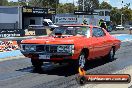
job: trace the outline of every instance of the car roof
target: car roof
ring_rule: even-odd
[[[44,27],[44,25],[29,25],[29,27],[33,26],[31,27],[38,27],[36,26],[40,27]]]
[[[122,25],[116,25],[119,26],[124,26]]]

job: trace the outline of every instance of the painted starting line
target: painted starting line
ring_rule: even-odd
[[[2,52],[0,52],[0,61],[10,60],[12,57],[17,58],[15,57],[23,56],[24,57],[20,51],[21,50],[13,50],[15,51]],[[126,34],[114,34],[116,35],[112,35],[123,42],[125,42],[132,41],[132,35]],[[8,59],[7,60],[7,58],[8,58]]]

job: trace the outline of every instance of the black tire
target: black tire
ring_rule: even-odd
[[[50,31],[52,31],[56,28],[51,28]]]
[[[83,51],[78,58],[78,67],[84,68],[85,70],[86,66],[86,61],[87,63],[86,55]]]
[[[84,58],[85,62],[85,63],[83,67],[80,68],[83,68],[85,71],[87,66],[86,65],[87,62],[86,55],[83,51],[79,56],[77,60],[75,61],[70,62],[69,65],[70,66],[70,70],[75,71],[79,72],[78,71],[79,67],[80,67],[79,62],[80,55],[81,57],[82,55],[85,56],[85,60]]]
[[[109,53],[106,57],[108,61],[112,61],[116,59],[114,57],[115,55],[115,49],[116,48],[112,47]]]
[[[42,64],[43,66],[43,61],[42,63],[39,59],[31,59],[31,64],[32,62],[33,67],[38,69],[41,68]]]
[[[83,76],[77,76],[76,79],[77,83],[81,85],[82,87],[85,83],[86,84],[87,79]]]

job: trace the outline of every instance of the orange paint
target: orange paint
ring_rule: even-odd
[[[103,30],[105,34],[105,36],[101,37],[93,37],[92,35],[92,31],[93,27],[99,28],[99,27],[91,25],[64,25],[64,27],[90,27],[90,37],[88,38],[85,36],[73,36],[62,38],[56,38],[52,36],[42,37],[41,37],[30,39],[23,40],[21,43],[24,44],[37,44],[35,45],[40,44],[45,45],[49,44],[47,45],[52,45],[73,44],[75,48],[74,50],[74,54],[68,59],[72,59],[77,60],[81,52],[84,48],[88,49],[88,52],[85,53],[88,53],[88,58],[86,59],[95,59],[97,57],[103,56],[107,55],[113,46],[115,47],[115,50],[119,49],[121,41],[117,39],[110,35],[107,31],[103,29]],[[58,60],[56,58],[51,58],[51,60],[53,59],[56,60],[54,59]],[[63,59],[65,57],[62,57],[62,61]]]

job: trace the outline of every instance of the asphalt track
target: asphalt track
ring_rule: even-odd
[[[33,69],[32,64],[31,66],[30,60],[29,58],[17,57],[14,58],[5,58],[4,60],[0,61],[0,88],[75,88],[79,87],[86,88],[126,88],[132,88],[132,83],[126,84],[98,84],[94,83],[83,86],[78,85],[75,79],[77,72],[73,71],[67,64],[61,65],[49,63],[45,63],[43,66],[42,70],[36,71],[38,70]],[[116,60],[112,62],[107,62],[103,60],[102,59],[89,62],[87,69],[87,73],[90,74],[125,74],[123,73],[130,74],[132,77],[132,41],[128,41],[128,39],[126,39],[123,42],[119,51],[117,51],[116,56],[115,55]],[[21,39],[26,39],[24,38],[17,38],[18,41],[21,41]],[[114,34],[118,34],[115,31],[111,33]],[[119,37],[122,32],[122,34],[125,33],[121,31],[121,32],[118,37]],[[17,39],[11,38],[12,40],[16,40]],[[123,38],[122,36],[122,40],[124,40],[124,36]],[[30,36],[29,38],[31,38]],[[131,38],[130,36],[129,38]]]
[[[73,71],[67,64],[61,65],[53,64],[49,63],[45,63],[43,66],[42,70],[36,71],[38,70],[33,69],[33,68],[30,62],[30,59],[26,58],[19,58],[14,60],[4,61],[0,62],[0,88],[75,88],[79,87],[90,88],[106,88],[106,86],[104,87],[98,87],[98,85],[102,86],[99,84],[90,84],[83,86],[78,85],[75,79],[77,72]],[[123,42],[120,49],[116,54],[116,57],[115,55],[116,60],[111,62],[107,62],[102,59],[97,60],[89,62],[87,69],[87,73],[92,74],[112,74],[110,73],[119,74],[123,74],[129,70],[128,74],[132,74],[132,70],[131,72],[132,66],[132,42],[130,41],[128,42]],[[122,84],[118,84],[111,86],[111,84],[107,84],[108,88],[110,87],[117,88],[117,86]],[[131,86],[131,84],[127,84],[124,86],[118,87],[119,88],[127,88]],[[104,85],[103,83],[102,85]]]

